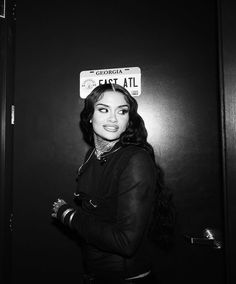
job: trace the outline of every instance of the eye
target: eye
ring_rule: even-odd
[[[108,109],[101,107],[103,108],[98,108],[98,111],[102,113],[107,113],[108,111]]]
[[[122,115],[124,115],[128,113],[130,111],[127,109],[121,109],[121,111],[120,109],[118,113]]]

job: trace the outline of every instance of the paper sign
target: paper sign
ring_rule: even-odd
[[[0,0],[0,16],[1,18],[5,18],[5,11],[6,5],[5,4],[5,0]]]
[[[121,68],[105,69],[94,70],[82,71],[80,74],[80,98],[86,98],[95,87],[102,84],[109,83],[119,84],[128,90],[132,96],[139,96],[141,93],[141,71],[139,67],[129,67],[125,68]]]

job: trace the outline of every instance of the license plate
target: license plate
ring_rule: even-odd
[[[141,93],[141,71],[139,67],[129,67],[125,68],[102,69],[94,70],[89,70],[80,72],[80,98],[86,98],[95,87],[102,84],[109,83],[118,84],[122,86],[128,90],[132,96],[139,96]]]

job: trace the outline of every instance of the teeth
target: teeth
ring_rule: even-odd
[[[119,128],[115,127],[110,126],[112,127],[106,126],[108,127],[104,127],[106,130],[111,131],[117,131],[118,129]]]

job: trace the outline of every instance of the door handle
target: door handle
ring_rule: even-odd
[[[194,237],[186,235],[185,236],[186,239],[188,243],[189,243],[192,245],[205,245],[211,247],[215,249],[221,249],[222,247],[222,241],[219,232],[216,230],[208,228],[205,228],[202,233],[203,237]]]

